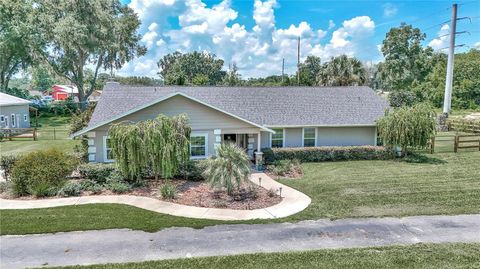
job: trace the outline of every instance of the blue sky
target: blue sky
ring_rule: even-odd
[[[418,27],[428,35],[425,43],[438,51],[448,45],[448,24],[451,14],[452,1],[341,1],[287,0],[128,0],[121,0],[137,12],[142,22],[139,32],[142,36],[142,43],[148,47],[148,54],[129,63],[118,73],[122,75],[142,75],[155,76],[157,72],[156,62],[164,55],[176,51],[188,52],[195,50],[211,52],[225,60],[225,70],[232,63],[236,63],[243,77],[253,77],[280,74],[282,58],[285,58],[287,73],[295,73],[297,37],[301,37],[301,55],[302,59],[309,55],[317,55],[327,62],[330,57],[345,54],[356,57],[367,63],[381,61],[382,57],[379,48],[389,29],[405,22]],[[471,17],[471,24],[468,20],[458,21],[457,31],[469,31],[471,35],[465,34],[457,36],[457,44],[465,44],[470,47],[458,48],[458,52],[480,46],[480,1],[459,1],[459,17]]]

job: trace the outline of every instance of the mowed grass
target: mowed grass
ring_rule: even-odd
[[[480,244],[416,244],[418,245],[347,249],[325,250],[298,252],[253,254],[230,256],[153,261],[137,263],[114,264],[83,266],[61,267],[72,269],[132,269],[193,268],[200,269],[204,268],[253,269],[274,268],[279,269],[306,268],[395,268],[480,268]]]
[[[281,182],[305,193],[312,198],[312,203],[307,209],[295,215],[286,218],[271,220],[258,220],[238,222],[224,222],[220,221],[191,219],[160,214],[125,205],[113,204],[98,204],[60,207],[44,209],[12,210],[0,210],[0,234],[24,234],[116,228],[127,228],[148,231],[155,231],[168,227],[192,227],[197,228],[218,224],[245,223],[262,223],[294,221],[325,218],[374,217],[449,214],[447,215],[480,213],[480,151],[473,152],[428,154],[423,158],[413,159],[422,163],[399,161],[360,161],[309,163],[303,165],[305,172],[304,177],[299,179],[280,179]]]
[[[70,231],[89,230],[116,228],[127,228],[152,232],[171,227],[185,227],[200,228],[211,225],[219,224],[222,222],[211,220],[182,218],[164,214],[160,214],[150,211],[127,205],[113,204],[94,204],[90,205],[67,206],[41,209],[9,210],[0,210],[0,235],[13,234],[26,234],[64,232]]]
[[[69,153],[73,152],[75,145],[79,144],[79,140],[73,140],[69,138],[68,130],[71,117],[67,116],[45,116],[39,117],[38,140],[33,142],[33,139],[15,138],[11,141],[5,140],[0,143],[0,155],[13,155],[45,149],[54,148]],[[36,123],[32,123],[32,127],[34,127]]]

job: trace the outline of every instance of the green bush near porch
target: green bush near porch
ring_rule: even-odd
[[[394,154],[391,150],[384,147],[376,146],[350,146],[346,147],[315,147],[293,148],[268,148],[262,149],[266,163],[271,164],[276,161],[285,160],[298,160],[302,162],[313,162],[334,161],[357,160],[386,160],[394,158]]]

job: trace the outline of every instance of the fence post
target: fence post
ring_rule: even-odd
[[[435,143],[435,136],[431,139],[430,152],[432,154],[434,153]]]
[[[53,137],[54,139],[52,140],[56,140],[56,130],[57,129],[53,128]]]
[[[33,140],[36,141],[37,139],[37,128],[34,128],[33,131]]]
[[[454,152],[457,153],[458,145],[458,135],[455,135],[454,144]]]

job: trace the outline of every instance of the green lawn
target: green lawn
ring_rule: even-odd
[[[3,140],[5,141],[0,142],[0,155],[7,155],[16,154],[51,148],[55,148],[67,152],[72,152],[75,145],[79,143],[79,141],[70,139],[68,133],[69,123],[71,118],[68,116],[43,116],[39,117],[38,140],[34,141],[31,139],[21,139],[17,138],[12,141]],[[34,127],[35,123],[32,123],[32,127]]]
[[[305,176],[300,179],[281,179],[280,181],[305,193],[312,198],[312,204],[305,210],[293,216],[275,220],[256,220],[241,223],[258,223],[296,221],[310,219],[329,218],[397,216],[444,214],[480,213],[480,152],[474,152],[427,154],[427,159],[419,159],[424,163],[415,163],[403,161],[360,161],[313,163],[304,164]],[[230,222],[190,219],[159,214],[126,205],[112,205],[99,204],[95,205],[70,206],[44,209],[14,210],[0,210],[0,234],[21,234],[115,228],[127,228],[154,231],[167,227],[176,226],[200,228],[204,226]]]
[[[480,268],[480,244],[416,244],[418,245],[348,249],[325,250],[298,252],[255,254],[215,257],[182,259],[133,263],[65,267],[61,268],[102,269],[131,269],[194,268],[198,269],[207,268],[241,268],[250,269],[275,268],[279,269],[302,268],[416,268]]]

